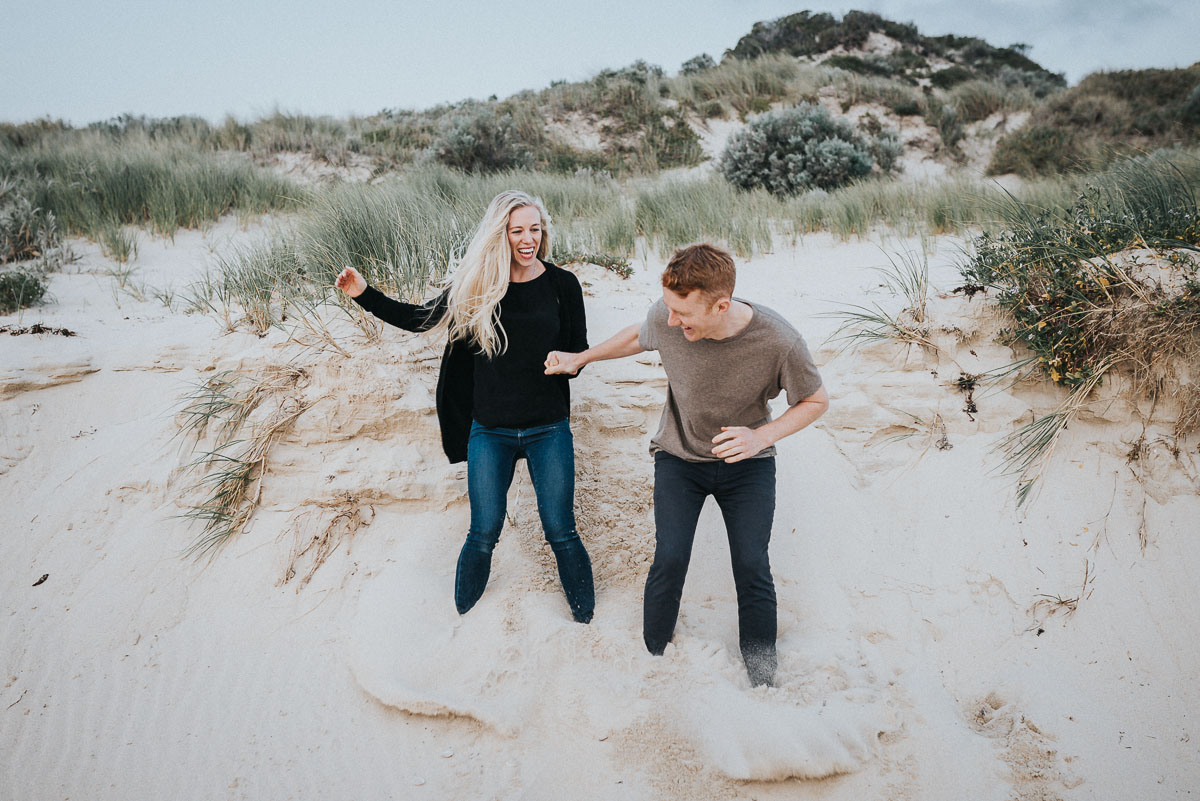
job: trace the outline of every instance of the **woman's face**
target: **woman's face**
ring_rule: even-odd
[[[535,206],[523,206],[510,213],[507,231],[512,257],[512,264],[522,267],[532,267],[536,262],[536,255],[540,247],[543,235],[539,209]]]

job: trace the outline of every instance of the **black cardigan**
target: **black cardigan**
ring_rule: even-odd
[[[444,450],[451,463],[466,461],[468,440],[473,414],[473,351],[466,339],[448,341],[442,357],[436,392],[436,406]],[[363,308],[385,322],[409,331],[420,332],[433,328],[446,313],[449,294],[447,290],[434,299],[420,305],[399,302],[370,286],[354,300]],[[560,332],[556,349],[568,352],[580,352],[588,348],[582,289],[574,274],[548,262],[543,262],[553,284],[559,310]],[[569,375],[555,376],[569,408],[570,402]]]

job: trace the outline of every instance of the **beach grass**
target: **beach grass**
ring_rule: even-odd
[[[207,152],[177,144],[160,144],[149,140],[115,142],[95,132],[69,143],[47,141],[25,148],[0,151],[0,180],[21,181],[22,191],[34,208],[53,215],[65,232],[81,234],[100,240],[106,229],[129,224],[148,227],[163,236],[171,236],[180,228],[196,228],[231,211],[256,214],[299,206],[307,192],[290,179],[254,166],[244,155]]]
[[[763,189],[747,192],[736,189],[722,179],[714,177],[703,180],[657,182],[637,189],[634,198],[634,222],[637,231],[663,257],[680,246],[705,241],[724,244],[743,257],[770,250],[773,242],[771,220],[778,218],[782,205]]]
[[[188,471],[198,476],[191,490],[202,497],[200,501],[188,507],[182,516],[203,525],[201,531],[185,551],[188,556],[211,555],[246,527],[258,506],[262,479],[273,446],[292,424],[315,403],[302,400],[299,395],[308,377],[304,369],[293,365],[268,365],[255,377],[229,371],[221,372],[196,385],[186,397],[177,418],[180,434],[195,440],[197,454],[187,466]],[[265,413],[252,417],[265,403]],[[205,449],[199,444],[207,439],[212,444]]]
[[[559,251],[568,259],[589,258],[617,270],[625,269],[634,245],[633,213],[621,199],[617,184],[604,178],[576,178],[526,171],[472,176],[443,167],[426,165],[375,185],[341,184],[317,193],[284,233],[251,248],[229,252],[218,259],[216,273],[191,288],[192,306],[218,312],[232,326],[237,306],[252,330],[262,332],[279,321],[283,304],[290,304],[296,312],[311,314],[330,301],[341,302],[340,297],[321,293],[347,264],[354,267],[373,285],[390,294],[410,300],[422,299],[448,273],[466,247],[491,197],[514,186],[542,199],[553,215],[551,261]]]
[[[898,312],[889,312],[877,303],[844,305],[842,309],[827,314],[842,321],[827,339],[831,342],[841,341],[843,351],[873,342],[890,341],[906,345],[916,345],[934,353],[941,353],[940,348],[932,341],[926,321],[926,307],[930,289],[928,273],[928,255],[924,252],[903,251],[896,253],[886,253],[890,266],[877,268],[884,286],[895,296],[902,297],[906,305]]]

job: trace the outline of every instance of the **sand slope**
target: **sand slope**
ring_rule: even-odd
[[[453,568],[467,519],[464,470],[444,463],[432,403],[439,347],[394,330],[369,346],[346,320],[332,326],[354,357],[298,349],[278,330],[260,338],[114,290],[97,249],[82,242],[83,259],[50,284],[55,301],[18,319],[74,329],[78,337],[0,335],[0,479],[7,547],[0,573],[4,612],[0,622],[0,799],[274,798],[919,799],[1187,798],[1200,785],[1194,711],[1200,708],[1200,606],[1193,596],[1192,565],[1199,563],[1196,442],[1173,454],[1160,436],[1170,425],[1149,423],[1145,457],[1126,461],[1144,413],[1111,393],[1069,431],[1033,505],[1017,511],[1011,479],[997,475],[996,439],[1059,397],[1044,385],[978,391],[973,415],[951,381],[1007,361],[983,299],[936,298],[930,306],[943,356],[883,344],[845,354],[821,343],[838,322],[819,315],[840,302],[874,301],[898,310],[870,268],[888,261],[876,244],[814,236],[742,265],[738,294],[783,311],[810,340],[834,402],[828,416],[780,446],[778,507],[772,550],[780,600],[780,686],[751,690],[737,658],[736,608],[720,514],[704,510],[675,643],[661,659],[646,655],[640,639],[640,589],[652,550],[651,465],[645,450],[666,386],[653,356],[592,366],[574,383],[579,525],[595,564],[599,606],[592,626],[573,624],[539,528],[528,476],[520,469],[488,592],[467,617],[452,610]],[[197,532],[183,519],[191,444],[176,437],[175,413],[190,384],[223,369],[254,373],[289,362],[305,369],[294,398],[311,406],[272,450],[259,508],[247,531],[205,563],[179,557]],[[142,237],[136,277],[150,288],[183,287],[223,248],[257,235],[226,220],[207,233],[181,232],[173,243]],[[628,281],[582,266],[592,342],[639,318],[654,294],[661,263],[650,257]],[[932,281],[952,289],[955,239],[938,240]],[[291,556],[324,531],[336,547],[309,579],[313,555]]]

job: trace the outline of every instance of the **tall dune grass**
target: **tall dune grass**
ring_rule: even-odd
[[[742,257],[771,249],[772,242],[771,220],[779,218],[782,205],[764,190],[741,192],[722,179],[714,177],[703,181],[670,181],[651,185],[636,191],[634,221],[638,232],[663,256],[679,246],[703,240],[717,241],[726,244]]]
[[[552,215],[555,246],[550,256],[590,254],[616,265],[633,250],[632,213],[621,200],[618,186],[610,180],[565,177],[524,171],[482,176],[465,175],[443,167],[424,167],[376,185],[341,184],[317,194],[285,234],[264,245],[228,254],[219,261],[217,274],[193,289],[193,305],[214,310],[231,321],[231,306],[239,306],[254,329],[262,331],[279,321],[282,305],[300,299],[302,308],[315,309],[326,299],[322,292],[346,264],[356,267],[372,285],[399,297],[416,299],[428,293],[430,284],[441,280],[463,252],[492,196],[505,189],[517,187],[544,200]]]
[[[26,148],[0,148],[0,180],[20,181],[33,206],[53,214],[65,231],[100,239],[103,233],[123,224],[146,225],[162,235],[173,235],[178,228],[194,228],[232,211],[254,214],[296,207],[307,193],[291,180],[257,167],[238,154],[203,152],[183,145],[155,143],[151,140],[115,142],[95,133],[68,144],[46,141]]]
[[[728,116],[731,111],[739,115],[765,110],[762,106],[788,97],[801,98],[830,80],[826,72],[818,72],[787,56],[774,54],[747,61],[731,59],[713,68],[694,73],[680,75],[666,81],[671,97],[701,110],[704,116],[718,116],[709,110],[711,104],[720,109],[720,116]]]

